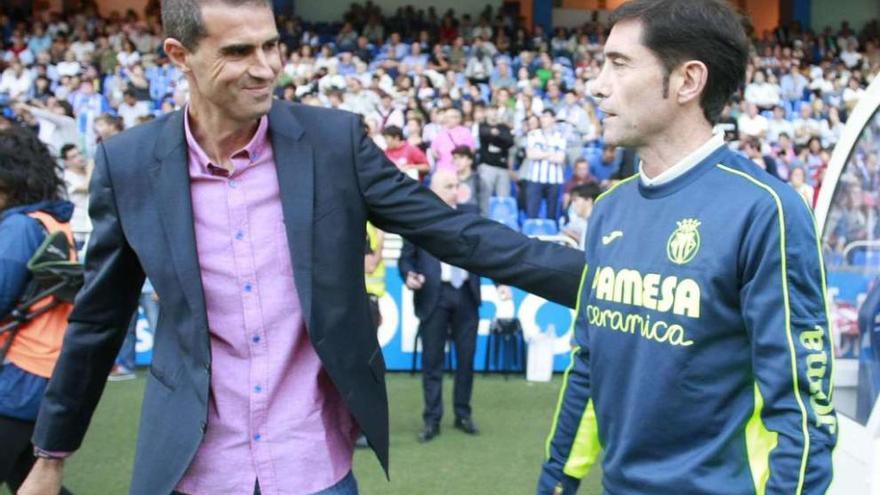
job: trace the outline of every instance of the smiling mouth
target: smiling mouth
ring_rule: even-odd
[[[246,92],[247,91],[253,93],[261,94],[269,92],[271,89],[271,87],[267,85],[267,86],[252,87],[248,87],[244,88]]]

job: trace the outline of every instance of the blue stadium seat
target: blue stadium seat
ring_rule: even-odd
[[[851,265],[855,266],[880,267],[880,252],[874,250],[858,249],[852,251],[849,256]]]
[[[556,221],[547,219],[528,219],[524,221],[521,233],[528,236],[551,235],[558,235],[558,226]]]
[[[515,198],[511,197],[491,197],[489,200],[489,206],[488,217],[491,219],[506,225],[511,228],[518,230],[518,208]]]

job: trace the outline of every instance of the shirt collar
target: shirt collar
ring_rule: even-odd
[[[258,160],[263,154],[269,144],[268,137],[268,117],[265,115],[260,118],[256,131],[247,145],[246,145],[231,155],[232,158],[245,158],[252,162]],[[191,157],[195,158],[197,163],[191,165],[197,166],[200,171],[208,174],[212,174],[211,168],[217,167],[208,156],[196,139],[192,131],[190,124],[190,107],[188,103],[185,108],[185,133],[187,145]]]
[[[639,173],[642,184],[649,187],[655,187],[670,182],[690,170],[704,160],[716,150],[720,147],[724,145],[724,132],[715,132],[709,140],[671,167],[653,178],[649,178],[644,171],[643,162],[639,162]]]

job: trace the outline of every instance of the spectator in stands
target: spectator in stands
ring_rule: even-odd
[[[782,76],[780,83],[781,95],[782,99],[790,104],[801,100],[809,83],[806,77],[801,74],[800,69],[797,64],[792,64],[788,72]]]
[[[563,187],[562,210],[567,211],[571,202],[571,192],[577,187],[586,184],[595,184],[599,182],[591,175],[589,161],[583,157],[578,157],[573,164],[573,172],[571,177],[565,182]]]
[[[810,104],[805,103],[801,105],[798,118],[794,119],[792,123],[794,130],[793,138],[796,145],[803,146],[813,138],[821,136],[821,125],[819,120],[814,118],[813,109]]]
[[[638,164],[633,151],[624,149],[610,144],[606,144],[602,147],[602,151],[598,164],[590,164],[590,175],[601,185],[606,188],[609,184],[609,181],[628,177],[637,171]]]
[[[768,128],[768,122],[767,118],[760,114],[758,107],[755,103],[749,102],[745,102],[746,112],[740,115],[737,122],[741,140],[747,137],[765,138]]]
[[[61,147],[60,155],[64,168],[64,180],[68,197],[73,206],[73,211],[70,224],[78,249],[83,247],[92,229],[90,218],[88,212],[90,171],[86,159],[76,145],[69,143]]]
[[[789,177],[789,183],[804,199],[811,207],[814,205],[814,188],[805,182],[806,174],[802,167],[796,167],[791,170]]]
[[[133,91],[127,89],[124,93],[124,100],[119,106],[117,110],[119,116],[122,120],[125,129],[131,128],[139,123],[139,119],[144,116],[151,115],[151,111],[148,106],[147,102],[137,100]]]
[[[4,93],[12,98],[19,98],[27,96],[33,82],[32,74],[24,66],[20,61],[14,60],[6,70],[0,76],[0,94]]]
[[[779,139],[779,135],[784,133],[790,136],[794,134],[794,128],[792,122],[785,118],[785,109],[780,105],[776,105],[773,109],[773,113],[772,118],[768,121],[766,138],[768,143],[777,143]]]
[[[152,97],[150,91],[150,83],[146,76],[143,66],[140,63],[136,63],[131,65],[127,74],[128,80],[128,84],[127,88],[134,93],[136,99],[139,101],[149,102]]]
[[[830,158],[830,154],[826,150],[822,148],[821,141],[818,137],[812,137],[801,151],[799,155],[800,162],[803,163],[806,170],[806,177],[807,183],[814,186],[819,183],[818,177],[824,170],[827,165]]]
[[[415,179],[420,180],[425,177],[430,170],[427,158],[422,150],[405,140],[402,131],[399,127],[391,125],[386,127],[382,132],[385,142],[385,155],[400,168],[406,174]]]
[[[122,42],[122,48],[116,54],[117,63],[124,69],[130,69],[136,64],[140,63],[141,57],[134,44],[129,38],[124,38]]]
[[[454,108],[447,108],[443,113],[443,128],[431,141],[431,153],[435,161],[434,171],[439,171],[443,170],[455,173],[455,166],[452,160],[452,151],[459,146],[467,146],[473,150],[476,144],[471,129],[462,125],[462,115],[461,110]]]
[[[94,127],[98,142],[103,141],[123,131],[124,129],[124,124],[122,118],[108,113],[103,113],[95,119]]]
[[[526,214],[528,218],[539,218],[539,213],[542,200],[546,203],[546,218],[553,220],[558,219],[558,207],[560,191],[563,180],[563,170],[565,163],[566,142],[562,135],[555,129],[555,114],[551,109],[546,109],[541,113],[540,122],[540,129],[529,132],[527,137],[526,150],[526,157],[529,161],[529,170],[525,185],[526,191]]]
[[[405,120],[403,112],[395,105],[393,97],[387,92],[381,90],[379,104],[375,110],[375,117],[379,124],[379,131],[388,126],[394,126],[400,129],[404,128]]]
[[[38,99],[30,100],[30,105],[19,102],[13,104],[13,108],[18,114],[30,113],[38,122],[38,135],[40,139],[49,149],[54,156],[59,156],[62,146],[67,143],[81,143],[81,137],[78,131],[77,124],[73,117],[72,108],[68,102],[52,97],[48,99],[45,105]]]
[[[584,249],[584,243],[588,225],[589,219],[591,215],[594,203],[603,190],[597,184],[593,183],[584,183],[572,188],[569,194],[570,203],[566,208],[566,220],[561,229],[561,233],[575,241],[579,249]]]
[[[486,122],[479,124],[478,129],[479,144],[478,161],[478,173],[481,179],[486,185],[485,194],[491,196],[508,197],[511,193],[511,170],[512,164],[510,160],[511,150],[514,144],[512,130],[504,118],[505,114],[504,108],[499,106],[491,106],[486,109]]]
[[[772,156],[763,154],[761,140],[753,137],[746,137],[741,142],[741,151],[754,163],[760,168],[766,171],[770,174],[784,181],[788,177],[787,170],[781,174],[777,167],[776,161]]]
[[[738,141],[740,134],[737,120],[732,113],[733,108],[730,102],[728,102],[724,106],[713,131],[717,132],[720,131],[724,133],[724,138],[726,142],[730,143]]]
[[[842,100],[846,111],[851,112],[855,107],[855,106],[862,97],[865,91],[861,86],[859,79],[853,76],[851,76],[847,82],[847,86],[842,93]]]
[[[488,186],[474,170],[474,155],[472,150],[466,146],[458,146],[453,151],[453,161],[456,167],[458,187],[458,205],[470,205],[476,207],[480,214],[486,216],[488,213],[488,205],[489,201]]]
[[[755,104],[759,111],[771,110],[772,108],[780,103],[780,87],[776,84],[767,81],[766,76],[763,70],[757,70],[754,74],[752,82],[747,85],[745,89],[744,98],[747,102]]]

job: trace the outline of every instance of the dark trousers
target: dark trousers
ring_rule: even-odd
[[[33,448],[30,440],[33,433],[35,423],[31,421],[26,421],[0,416],[0,486],[5,483],[12,493],[16,493],[26,478],[36,460],[33,454]],[[60,495],[71,495],[69,491],[62,487]]]
[[[421,321],[419,328],[422,344],[424,410],[423,417],[425,424],[439,424],[443,414],[442,393],[442,381],[444,358],[444,349],[447,337],[451,333],[455,348],[456,364],[454,387],[454,413],[457,418],[469,418],[471,414],[470,400],[472,392],[475,348],[478,323],[478,306],[469,291],[464,287],[457,289],[444,282],[438,304],[430,316]]]
[[[540,205],[542,200],[546,201],[546,218],[553,220],[557,219],[559,215],[558,209],[559,201],[560,184],[548,184],[532,182],[528,181],[525,185],[526,209],[527,218],[539,218]]]

